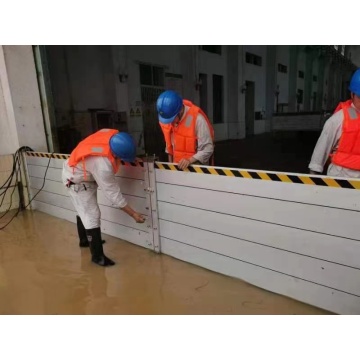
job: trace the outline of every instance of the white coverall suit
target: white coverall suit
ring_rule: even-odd
[[[84,225],[85,229],[92,229],[99,228],[101,215],[99,206],[97,200],[97,189],[100,188],[106,197],[115,207],[122,208],[126,206],[127,202],[121,192],[119,184],[114,174],[112,165],[107,157],[99,156],[89,156],[84,159],[85,163],[86,180],[84,174],[83,161],[81,161],[74,167],[70,167],[67,160],[63,163],[62,181],[66,187],[69,181],[75,184],[68,187],[69,194],[73,204]]]

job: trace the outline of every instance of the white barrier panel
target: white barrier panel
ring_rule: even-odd
[[[124,196],[132,207],[146,216],[147,220],[144,224],[138,224],[131,218],[121,210],[113,207],[101,191],[101,189],[98,190],[98,201],[101,212],[101,232],[123,239],[138,245],[154,250],[154,244],[152,226],[151,224],[152,220],[148,218],[150,214],[150,196],[146,190],[148,187],[147,164],[142,164],[145,166],[129,166],[125,165],[121,166],[117,178]],[[76,212],[68,195],[68,191],[61,181],[61,175],[63,163],[68,155],[40,153],[28,153],[27,160],[27,166],[30,185],[31,198],[42,188],[32,203],[35,209],[72,222],[76,222]],[[47,167],[46,179],[44,184],[44,178]],[[49,158],[51,156],[60,158]]]
[[[173,165],[157,163],[156,177],[160,230],[161,252],[215,271],[242,279],[257,286],[339,314],[360,314],[360,239],[359,225],[360,181],[291,174],[278,174],[232,169],[193,167],[191,171],[181,172]]]

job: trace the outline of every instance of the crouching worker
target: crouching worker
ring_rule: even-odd
[[[72,152],[69,159],[64,162],[62,174],[62,182],[68,189],[69,194],[73,204],[78,214],[77,219],[77,224],[80,243],[80,247],[90,247],[91,254],[93,262],[101,266],[110,266],[116,264],[112,260],[105,256],[103,250],[103,242],[101,238],[100,221],[101,214],[97,200],[97,188],[100,187],[106,197],[114,206],[119,208],[129,215],[138,223],[143,223],[145,220],[143,216],[131,208],[122,194],[118,182],[115,177],[122,160],[126,162],[135,162],[136,148],[132,137],[127,133],[112,129],[103,129],[82,140]]]

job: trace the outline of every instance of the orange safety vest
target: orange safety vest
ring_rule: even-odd
[[[352,100],[350,99],[344,102],[340,102],[337,106],[334,112],[334,114],[340,110],[344,107],[349,106],[351,106],[352,102]]]
[[[100,156],[107,157],[110,161],[112,165],[114,173],[118,172],[121,160],[117,158],[112,154],[109,143],[111,137],[120,131],[113,129],[102,129],[82,140],[72,152],[68,161],[68,165],[71,167],[75,167],[80,161],[83,161],[84,176],[86,180],[86,176],[85,163],[84,159],[89,156]]]
[[[197,115],[200,113],[205,119],[208,125],[213,142],[214,140],[214,130],[209,120],[204,112],[198,107],[188,100],[183,100],[183,105],[188,106],[189,109],[184,119],[183,119],[176,125],[159,123],[163,132],[166,144],[166,148],[168,153],[173,156],[173,161],[177,163],[184,158],[190,158],[197,153],[197,148],[196,123]],[[174,148],[171,139],[172,134],[174,134]]]
[[[331,156],[332,163],[345,168],[356,170],[360,170],[360,113],[356,109],[351,106],[352,102],[353,101],[349,100],[348,101],[340,103],[335,111],[335,112],[342,108],[344,116],[342,127],[342,134],[339,141],[339,145],[336,151]]]

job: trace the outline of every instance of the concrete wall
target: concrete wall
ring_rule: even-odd
[[[228,116],[228,108],[226,102],[228,95],[227,58],[227,46],[222,46],[222,51],[221,55],[217,54],[210,53],[202,50],[198,51],[198,71],[208,75],[208,116],[211,121],[213,121],[213,75],[219,75],[223,76],[223,100],[223,123],[214,124],[215,136],[216,140],[224,140],[228,138],[228,127],[227,122],[229,121]]]
[[[348,51],[352,61],[353,61],[356,66],[360,68],[360,47],[357,45],[350,45],[352,46],[347,46],[349,47]]]
[[[58,111],[65,111],[73,110],[79,112],[86,111],[90,108],[102,108],[115,110],[116,106],[114,87],[115,85],[112,60],[111,46],[49,46],[47,50],[53,88],[55,107]]]
[[[315,106],[314,101],[317,102],[317,98],[319,95],[319,85],[320,81],[319,74],[319,61],[318,59],[314,59],[312,67],[312,75],[317,77],[317,81],[314,81],[312,78],[311,93],[311,98],[310,111],[312,111],[316,105]],[[313,97],[315,91],[316,93],[316,98]]]
[[[33,54],[32,50],[32,46],[2,46],[0,49],[0,82],[1,86],[0,95],[0,154],[6,154],[13,153],[21,146],[29,146],[35,150],[42,151],[47,151],[47,146],[40,99]]]
[[[289,82],[289,63],[290,59],[289,46],[284,45],[282,46],[276,46],[276,64],[277,84],[279,87],[279,104],[288,103],[289,93],[288,94]],[[279,63],[283,65],[287,66],[287,73],[279,72],[277,68]]]
[[[305,88],[305,83],[304,79],[300,78],[299,77],[299,71],[303,71],[305,75],[306,57],[306,55],[304,51],[300,51],[298,55],[297,69],[296,76],[296,93],[299,89],[303,90],[303,103],[299,105],[297,102],[297,110],[298,108],[301,112],[304,108]]]
[[[7,192],[4,195],[0,195],[0,213],[17,208],[19,203],[19,195],[17,187],[16,178],[15,174],[11,182],[7,182],[12,171],[13,163],[13,155],[0,155],[0,185],[6,184],[9,188]],[[1,220],[5,223],[11,218],[7,217]],[[1,194],[3,191],[1,189]]]
[[[227,46],[227,71],[226,75],[227,83],[227,101],[225,97],[225,106],[227,110],[227,118],[225,119],[227,123],[227,128],[228,132],[227,137],[229,139],[239,139],[241,131],[241,117],[239,113],[239,108],[238,104],[242,94],[239,89],[239,75],[241,68],[239,62],[239,46]]]
[[[244,62],[245,66],[245,80],[255,82],[255,112],[261,111],[265,111],[266,107],[266,53],[266,46],[250,46],[246,45],[248,46],[244,46],[244,57],[247,51],[248,52],[262,57],[262,67],[258,66]]]
[[[19,147],[19,142],[16,125],[11,96],[8,79],[3,48],[4,47],[0,46],[0,155],[11,154],[15,152]]]

